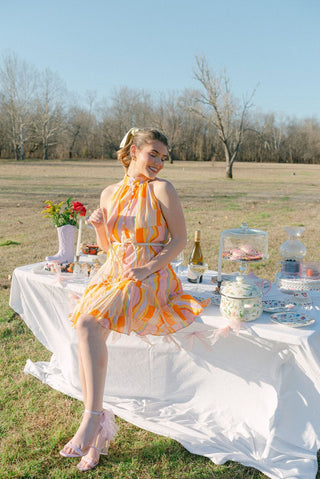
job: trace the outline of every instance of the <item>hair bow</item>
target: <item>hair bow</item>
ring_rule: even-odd
[[[124,148],[135,135],[139,130],[139,128],[131,128],[126,134],[123,138],[120,144],[120,148]]]

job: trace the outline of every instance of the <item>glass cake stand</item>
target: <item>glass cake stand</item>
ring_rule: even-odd
[[[302,234],[306,229],[303,227],[283,227],[288,236],[287,239],[280,247],[279,252],[282,257],[282,267],[281,271],[275,275],[275,285],[283,292],[289,294],[293,294],[297,303],[302,303],[311,302],[311,299],[308,293],[311,291],[315,291],[320,290],[320,278],[305,277],[301,273],[301,269],[303,265],[303,259],[306,254],[306,248],[300,240]]]
[[[280,273],[276,273],[276,284],[281,290],[290,292],[299,291],[304,291],[304,292],[320,290],[320,279],[303,278],[294,276],[287,275],[287,277]]]
[[[238,263],[240,275],[244,276],[248,263],[259,262],[268,258],[268,237],[267,233],[261,230],[249,228],[246,223],[242,223],[240,228],[226,230],[221,233],[220,240],[220,244],[218,264],[217,284],[220,290],[222,279],[222,260],[234,262]]]

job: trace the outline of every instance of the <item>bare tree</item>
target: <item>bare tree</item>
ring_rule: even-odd
[[[66,90],[63,82],[57,74],[48,69],[47,68],[40,77],[39,86],[39,93],[35,103],[35,109],[33,121],[33,126],[35,138],[35,142],[38,142],[38,146],[42,147],[43,152],[42,156],[44,160],[48,160],[49,148],[57,144],[59,139],[59,135],[62,131],[64,122],[63,109],[63,98]]]
[[[175,152],[179,135],[180,135],[184,112],[181,108],[179,95],[173,92],[169,92],[164,94],[159,95],[159,99],[154,111],[152,124],[167,136],[171,149],[170,162],[172,163],[176,156]]]
[[[100,134],[102,140],[104,152],[108,152],[108,156],[114,156],[125,133],[132,127],[142,127],[152,124],[154,107],[150,95],[143,90],[130,89],[126,87],[120,87],[119,89],[115,89],[111,97],[111,101],[109,106],[105,105],[104,109],[100,109],[100,116],[102,120],[102,126]]]
[[[313,164],[319,163],[320,157],[320,121],[315,118],[311,118],[304,121],[304,130],[307,137],[307,148],[308,154],[310,159]]]
[[[76,105],[77,106],[72,106],[68,109],[66,121],[65,142],[67,146],[69,159],[72,159],[76,157],[87,157],[89,152],[89,143],[92,139],[92,132],[95,125],[95,116],[82,106]]]
[[[179,97],[179,106],[182,112],[182,123],[176,143],[176,150],[181,160],[191,160],[195,161],[200,160],[210,160],[216,156],[220,145],[217,144],[217,129],[210,124],[207,119],[196,113],[189,106],[194,104],[199,93],[197,90],[186,89]]]
[[[114,90],[111,99],[111,104],[109,113],[116,128],[115,132],[117,135],[117,142],[120,141],[126,131],[132,127],[138,127],[147,126],[152,120],[152,103],[150,94],[142,90],[130,89],[126,87],[122,87]]]
[[[16,159],[24,160],[24,144],[29,138],[32,132],[31,123],[33,104],[33,100],[37,90],[37,73],[35,68],[22,61],[14,54],[10,54],[3,58],[2,66],[0,68],[0,82],[2,97],[2,104],[8,118],[9,132],[8,132],[12,148],[14,150]]]
[[[89,113],[92,114],[94,110],[95,105],[97,98],[97,92],[94,90],[86,90],[85,95],[85,101],[88,106]]]
[[[232,169],[234,163],[237,158],[246,128],[246,116],[249,109],[252,105],[252,99],[255,92],[243,99],[242,105],[239,105],[237,101],[233,97],[230,86],[230,81],[225,71],[217,75],[209,67],[205,57],[196,57],[196,67],[194,71],[195,77],[200,83],[203,91],[199,93],[194,102],[193,111],[204,118],[216,128],[218,132],[218,137],[222,144],[226,163],[226,178],[233,178]]]
[[[114,158],[124,133],[131,127],[153,126],[165,131],[172,148],[170,158],[180,160],[223,160],[226,164],[226,177],[231,178],[234,161],[284,162],[320,164],[320,121],[316,118],[295,119],[272,113],[265,114],[250,109],[254,91],[239,101],[234,98],[226,72],[218,73],[211,71],[205,58],[196,58],[195,77],[201,85],[201,89],[187,89],[180,92],[163,92],[156,99],[154,93],[122,87],[115,90],[110,98],[98,102],[96,92],[88,90],[82,100],[65,90],[63,82],[57,75],[49,70],[40,73],[32,66],[21,60],[13,53],[0,58],[0,157],[22,159],[27,155],[38,158],[40,150],[44,159],[54,154],[58,157]]]

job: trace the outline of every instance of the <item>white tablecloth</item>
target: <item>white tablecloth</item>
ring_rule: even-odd
[[[313,292],[313,306],[309,313],[317,320],[312,326],[296,329],[271,323],[269,314],[265,313],[255,322],[247,323],[239,333],[232,332],[226,337],[221,337],[212,345],[213,335],[219,329],[227,326],[227,322],[220,314],[218,306],[212,305],[188,328],[175,334],[176,344],[159,337],[149,337],[150,345],[134,335],[127,336],[112,332],[108,339],[109,349],[109,362],[104,401],[120,417],[142,428],[177,440],[190,452],[209,457],[216,465],[232,460],[258,469],[271,478],[310,479],[317,477],[317,452],[320,442],[320,294]],[[63,278],[62,283],[57,282],[55,276],[34,273],[35,265],[17,267],[13,274],[10,304],[46,348],[53,353],[50,362],[27,362],[25,370],[54,388],[70,396],[81,399],[81,393],[77,362],[77,336],[68,319],[73,299],[73,292],[81,293],[85,285],[80,281]],[[203,286],[192,285],[183,279],[185,289],[204,297],[212,294],[213,286],[207,273]]]

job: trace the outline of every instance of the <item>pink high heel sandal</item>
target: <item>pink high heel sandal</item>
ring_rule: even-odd
[[[107,455],[109,447],[111,441],[115,439],[118,431],[118,427],[115,422],[115,418],[113,412],[110,410],[104,410],[100,423],[100,426],[97,434],[95,444],[90,445],[88,449],[93,448],[99,453],[97,461],[93,461],[84,455],[79,463],[77,467],[81,472],[85,472],[90,470],[97,466],[98,462],[99,464],[100,455]]]
[[[91,446],[89,445],[82,450],[78,447],[74,445],[73,445],[70,440],[63,448],[60,452],[60,454],[64,457],[71,458],[75,458],[82,457],[86,454],[87,454]],[[91,411],[85,409],[84,413],[87,413],[93,415],[98,415],[102,416],[104,411],[99,412]],[[68,448],[73,450],[72,451],[71,453],[67,453],[65,450]],[[99,425],[99,429],[100,431],[100,427]],[[100,423],[101,425],[101,420]]]

